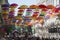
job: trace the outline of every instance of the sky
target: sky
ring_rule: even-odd
[[[33,4],[37,4],[39,2],[36,0],[8,0],[10,4],[15,3],[17,3],[19,5],[28,5],[29,6]]]
[[[22,5],[26,5],[29,6],[35,4],[37,5],[39,1],[35,0],[8,0],[9,4],[15,3],[19,5],[18,7]],[[15,12],[16,10],[15,15],[16,17],[17,15],[17,13],[18,9],[16,7]],[[25,13],[24,14],[25,16]]]

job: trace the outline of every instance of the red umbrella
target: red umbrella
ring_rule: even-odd
[[[42,9],[47,8],[47,6],[43,5],[39,5],[38,7]]]
[[[9,6],[18,6],[18,5],[14,3]]]
[[[56,8],[52,9],[52,12],[58,13],[60,11]]]
[[[25,12],[23,11],[25,10],[22,9],[18,10],[18,12]]]

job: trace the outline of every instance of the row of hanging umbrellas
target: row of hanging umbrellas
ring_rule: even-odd
[[[32,5],[28,7],[27,5],[22,5],[17,9],[24,9],[29,8],[33,9],[38,8],[43,8],[41,9],[46,8],[51,9],[56,7],[53,5],[49,5],[47,6],[42,4],[40,5],[36,6],[38,5]],[[1,7],[5,6],[3,7],[8,7],[9,6],[11,8],[15,7],[13,8],[15,8],[19,5],[15,3],[14,3],[10,5],[9,4],[5,4]],[[60,9],[60,7],[57,8]]]
[[[49,5],[47,6],[42,4],[38,6],[36,5],[32,5],[28,7],[27,5],[22,5],[17,9],[28,9],[26,8],[37,9],[35,8],[46,9],[44,8],[52,9],[56,7],[52,5]]]

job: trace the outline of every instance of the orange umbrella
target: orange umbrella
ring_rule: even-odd
[[[28,8],[35,9],[39,7],[36,5],[32,5]]]
[[[27,5],[23,5],[18,8],[19,9],[25,9],[29,7]]]
[[[52,9],[56,7],[52,5],[48,5],[47,7],[48,9]]]

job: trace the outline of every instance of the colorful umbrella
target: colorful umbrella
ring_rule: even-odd
[[[60,10],[60,6],[56,8],[58,9],[59,10]]]
[[[32,12],[32,9],[27,9],[26,12],[25,16],[31,16]]]
[[[16,16],[16,18],[15,16],[16,20],[18,20],[22,21],[24,19],[20,16]]]
[[[36,8],[34,11],[35,12],[39,12],[39,9]]]
[[[48,5],[47,7],[48,9],[52,9],[56,7],[52,5]]]
[[[7,7],[3,7],[2,10],[9,10],[9,8]]]
[[[39,7],[36,5],[32,5],[28,8],[35,9]]]
[[[17,9],[25,9],[29,7],[26,5],[22,5]]]
[[[24,11],[23,9],[19,9],[18,11],[18,15],[22,15]]]
[[[2,7],[9,7],[11,5],[7,4],[3,4]]]
[[[36,20],[37,20],[41,23],[45,22],[44,21],[44,18],[40,16],[41,17],[37,17]]]
[[[48,7],[44,5],[43,5],[41,5],[37,6],[41,9],[44,9]]]
[[[46,8],[44,9],[41,10],[43,11],[47,11],[49,9]]]
[[[39,13],[40,12],[34,12],[32,16],[36,18],[37,16],[38,18]]]
[[[60,11],[56,8],[52,9],[52,12],[58,13]]]
[[[15,3],[14,3],[10,5],[10,8],[15,8],[19,5]]]
[[[44,12],[43,10],[40,15],[41,16],[45,16],[46,14],[45,10]]]
[[[49,19],[50,17],[50,15],[48,13],[46,16],[45,14],[45,19]]]

